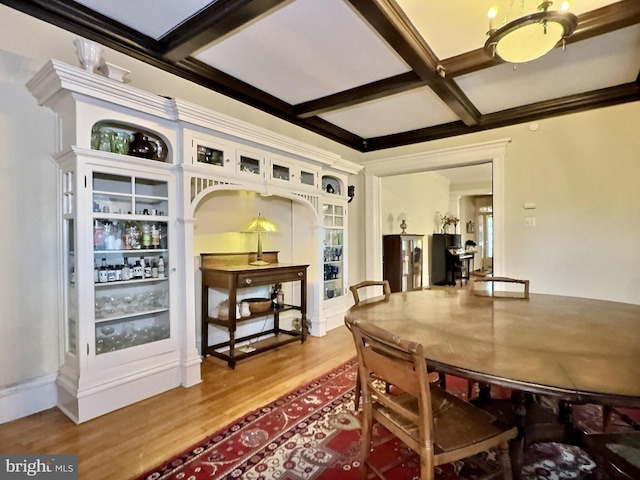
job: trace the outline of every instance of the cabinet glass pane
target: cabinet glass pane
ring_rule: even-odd
[[[159,180],[133,177],[109,176],[94,172],[94,186],[98,185],[102,188],[112,187],[119,192],[127,191],[124,185],[128,185],[133,210],[112,212],[124,215],[112,216],[101,210],[99,214],[94,214],[93,229],[94,252],[93,256],[95,340],[95,353],[98,355],[165,339],[170,337],[169,293],[168,266],[170,261],[168,247],[168,182]],[[113,192],[102,190],[98,193],[94,192],[94,198],[124,198]]]
[[[315,177],[314,173],[302,171],[300,173],[300,183],[312,186],[315,184]]]
[[[159,181],[150,179],[140,178],[135,178],[135,194],[138,196],[145,196],[160,197],[166,199],[168,196],[168,185],[166,181]]]
[[[335,205],[323,204],[323,222],[325,226],[324,239],[324,299],[326,300],[341,296],[344,294],[343,274],[343,239],[344,231],[342,227],[344,219],[344,207]]]
[[[99,172],[95,172],[93,176],[93,188],[94,192],[108,192],[112,194],[118,193],[123,194],[131,194],[132,190],[131,177],[127,176],[123,176],[104,173]]]
[[[132,201],[132,184],[131,177],[100,173],[95,172],[93,176],[93,211],[106,213],[129,214],[133,212]]]
[[[224,162],[224,152],[221,150],[206,146],[198,144],[197,147],[197,162],[204,163],[219,166],[223,166]]]
[[[272,168],[272,175],[274,179],[276,179],[288,181],[290,180],[290,169],[287,167],[275,164],[274,164]]]
[[[241,172],[254,174],[259,175],[260,173],[260,160],[252,158],[247,156],[241,155],[239,165]]]
[[[65,232],[67,256],[66,281],[68,287],[66,291],[66,333],[66,342],[65,349],[67,353],[76,354],[77,348],[77,300],[74,239],[75,237],[74,223],[74,219],[68,219],[65,223]]]
[[[150,315],[140,315],[135,318],[124,320],[107,322],[96,324],[95,332],[96,338],[96,354],[98,355],[146,344],[165,339],[170,337],[169,317],[168,310],[160,314]]]
[[[135,194],[134,198],[136,214],[160,216],[168,215],[168,186],[167,182],[148,179],[135,178]]]

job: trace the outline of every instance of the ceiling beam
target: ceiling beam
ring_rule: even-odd
[[[461,121],[390,135],[365,139],[367,147],[366,151],[372,151],[425,142],[518,124],[569,114],[631,102],[640,101],[640,83],[634,82],[623,85],[569,96],[554,100],[549,100],[485,115],[479,125],[471,126],[464,125]]]
[[[439,60],[412,25],[404,13],[395,3],[388,0],[347,0],[397,53],[410,67],[443,101],[466,125],[476,125],[480,120],[480,113],[457,85],[447,77],[449,76]]]
[[[314,100],[298,104],[293,107],[294,114],[301,118],[307,118],[331,111],[352,106],[398,93],[424,86],[426,83],[413,72],[408,72],[389,78],[377,81],[361,86]]]
[[[178,61],[184,59],[203,47],[210,44],[250,22],[291,0],[217,0],[166,35],[161,39],[164,49],[163,55],[170,61]]]

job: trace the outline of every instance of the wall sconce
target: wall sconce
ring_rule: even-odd
[[[348,203],[350,203],[353,199],[355,195],[355,186],[353,185],[349,185],[347,190],[347,194],[349,198]]]

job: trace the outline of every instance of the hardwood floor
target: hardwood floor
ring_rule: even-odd
[[[238,417],[274,400],[291,390],[317,377],[355,356],[355,350],[350,332],[344,327],[338,327],[323,337],[309,337],[305,344],[293,343],[239,362],[234,370],[228,368],[225,362],[211,357],[204,360],[202,366],[202,383],[190,388],[180,387],[77,426],[56,408],[0,425],[0,452],[20,454],[70,453],[79,455],[79,478],[95,480],[132,479],[172,456],[183,451],[204,437],[215,432]]]

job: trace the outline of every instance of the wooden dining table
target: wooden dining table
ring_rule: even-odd
[[[479,295],[469,290],[447,288],[396,293],[366,299],[347,311],[345,318],[347,324],[360,320],[375,324],[396,335],[423,344],[427,365],[436,370],[488,384],[511,388],[516,392],[551,395],[569,405],[576,403],[592,403],[611,406],[640,407],[640,305],[628,304],[602,300],[532,293],[528,299]],[[515,478],[520,477],[516,464],[514,470]],[[525,429],[523,418],[519,426]]]

